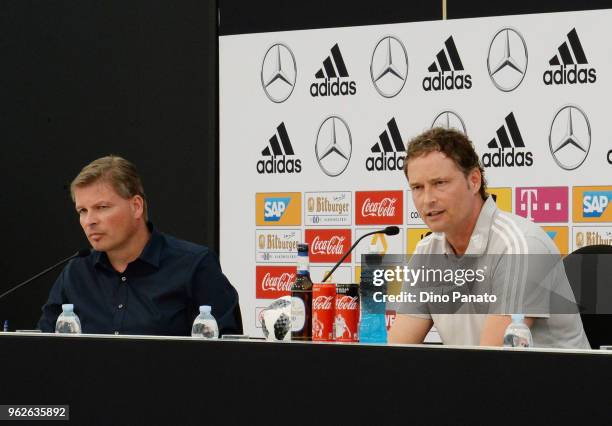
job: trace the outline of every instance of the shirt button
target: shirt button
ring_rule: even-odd
[[[120,309],[121,309],[125,306],[123,304],[119,304],[118,307]]]
[[[119,331],[115,331],[114,333],[115,335],[119,335]]]
[[[121,279],[122,282],[124,282],[128,279],[124,276],[122,276]]]

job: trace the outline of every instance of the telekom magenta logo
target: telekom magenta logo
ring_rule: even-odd
[[[516,190],[515,211],[519,215],[535,222],[568,222],[568,196],[569,192],[568,187],[518,187]]]

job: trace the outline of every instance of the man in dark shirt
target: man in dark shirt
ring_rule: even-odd
[[[219,326],[220,334],[242,333],[242,327],[237,293],[222,272],[216,255],[207,248],[160,233],[147,220],[147,208],[142,183],[133,164],[118,156],[107,156],[94,161],[85,167],[71,184],[71,192],[82,228],[94,250],[89,256],[73,259],[64,269],[52,288],[47,302],[43,307],[38,327],[45,332],[54,332],[56,320],[64,303],[74,304],[75,313],[79,316],[83,333],[189,335],[200,305],[210,305]]]

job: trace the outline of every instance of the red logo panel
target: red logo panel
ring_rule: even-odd
[[[334,263],[340,260],[344,253],[350,249],[351,243],[351,229],[305,229],[305,237],[306,241],[309,245],[309,261],[315,263]],[[351,263],[351,254],[342,262],[345,263]]]
[[[403,191],[356,191],[356,205],[355,212],[356,216],[355,225],[403,225]]]
[[[256,266],[256,298],[261,299],[273,299],[290,294],[291,285],[296,279],[296,266]]]

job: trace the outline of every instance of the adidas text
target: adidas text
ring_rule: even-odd
[[[292,173],[300,173],[302,169],[301,163],[301,159],[286,159],[285,155],[279,156],[272,157],[266,160],[259,160],[257,163],[257,171],[259,174]]]
[[[533,154],[529,151],[517,151],[513,148],[509,150],[505,149],[498,149],[497,152],[491,153],[486,153],[482,156],[482,160],[484,167],[513,167],[532,166],[533,162]]]
[[[369,171],[388,171],[403,170],[404,164],[404,154],[398,156],[395,151],[392,156],[382,153],[377,157],[372,156],[366,159],[366,169]]]
[[[435,90],[433,91],[460,89],[470,89],[472,86],[472,78],[470,74],[461,74],[455,75],[454,71],[451,71],[450,76],[448,73],[438,72],[438,75],[433,77],[424,77],[422,85],[424,90],[428,91]]]
[[[312,97],[322,96],[355,95],[356,93],[356,81],[343,81],[341,82],[339,78],[331,79],[327,79],[320,83],[312,83],[310,87],[310,93]]]
[[[579,70],[577,65],[573,65],[572,67],[561,66],[560,68],[554,71],[550,70],[544,72],[543,76],[543,80],[546,85],[558,84],[595,83],[597,78],[596,73],[596,69],[592,68],[580,68]]]

